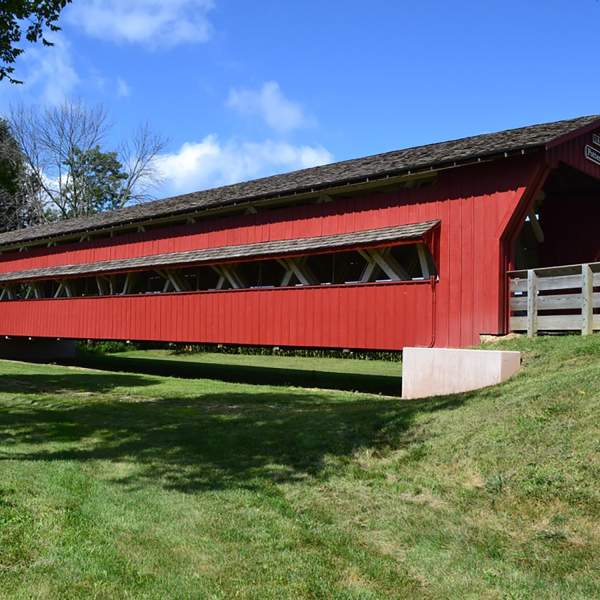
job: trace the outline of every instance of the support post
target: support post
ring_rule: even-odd
[[[430,273],[428,261],[427,256],[427,252],[426,247],[424,243],[418,243],[417,248],[418,256],[422,273],[424,279],[429,279],[431,274]]]
[[[39,299],[43,298],[43,295],[41,285],[39,282],[32,282],[32,287],[35,299]]]
[[[372,260],[370,256],[366,253],[361,253],[361,255],[366,262],[365,268],[364,268],[359,281],[362,283],[366,283],[371,281],[377,265],[374,260]]]
[[[528,213],[528,217],[529,217],[533,233],[538,243],[543,243],[545,239],[543,230],[539,221],[534,207]]]
[[[582,335],[590,335],[593,331],[593,273],[589,264],[582,264],[582,326],[581,331]]]
[[[533,269],[528,270],[527,287],[527,334],[529,338],[537,335],[538,326],[537,325],[538,320],[537,309],[537,275]]]
[[[132,294],[138,280],[139,274],[134,272],[129,272],[126,276],[121,294],[122,295]]]
[[[109,295],[109,292],[107,284],[107,279],[103,277],[96,277],[96,282],[98,290],[99,296],[104,296]]]

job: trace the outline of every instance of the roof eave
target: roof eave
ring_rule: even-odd
[[[553,139],[549,142],[545,144],[545,149],[548,150],[592,131],[600,126],[600,116],[593,121],[585,125],[574,130],[557,137]]]
[[[292,201],[301,198],[328,193],[334,195],[353,192],[365,186],[376,188],[385,183],[391,185],[408,177],[413,177],[491,162],[497,160],[521,156],[544,149],[544,144],[533,144],[514,149],[473,155],[457,160],[440,162],[425,166],[392,170],[365,177],[354,178],[282,192],[252,196],[205,208],[188,208],[172,211],[165,210],[165,214],[152,217],[141,217],[96,227],[76,229],[68,233],[37,237],[19,242],[0,244],[0,253],[32,246],[37,246],[60,240],[69,239],[86,234],[122,229],[132,226],[159,222],[164,219],[168,221],[177,220],[184,216],[200,215],[205,216],[221,212],[232,208],[271,202],[279,199]]]

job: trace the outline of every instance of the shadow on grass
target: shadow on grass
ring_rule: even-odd
[[[156,384],[156,381],[142,375],[130,374],[120,374],[110,373],[59,373],[51,375],[43,374],[11,375],[0,375],[0,393],[31,394],[38,394],[64,392],[77,392],[90,394],[108,392],[116,388],[124,388],[144,386]]]
[[[65,401],[52,405],[41,400],[34,404],[19,403],[0,409],[0,460],[86,461],[97,460],[120,463],[115,482],[134,487],[153,482],[166,488],[187,492],[233,488],[263,488],[273,482],[300,480],[308,475],[327,478],[336,467],[327,466],[327,458],[349,459],[358,448],[366,447],[383,451],[386,447],[418,442],[418,434],[410,429],[416,415],[459,406],[463,397],[407,402],[388,399],[356,399],[325,392],[289,393],[249,393],[210,393],[192,398],[161,398],[132,402],[95,397],[81,398],[65,395]],[[38,391],[53,389],[101,391],[110,385],[139,384],[134,376],[92,374],[82,375],[36,376],[31,381]],[[0,389],[21,391],[21,378],[4,377],[0,383]]]
[[[82,356],[68,363],[80,366],[104,370],[130,372],[198,379],[202,378],[218,380],[226,382],[329,389],[334,389],[400,396],[402,383],[401,376],[393,376],[315,371],[298,369],[230,364],[218,364],[150,358],[138,358],[109,355],[90,355]]]

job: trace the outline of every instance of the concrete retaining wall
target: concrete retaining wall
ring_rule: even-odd
[[[408,399],[412,399],[463,392],[494,385],[506,380],[520,369],[520,352],[508,351],[428,348],[404,348],[403,353],[402,384],[402,397]]]

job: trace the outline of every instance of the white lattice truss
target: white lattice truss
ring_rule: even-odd
[[[393,281],[400,281],[412,279],[407,270],[394,256],[390,247],[385,248],[370,248],[357,250],[366,263],[357,282],[366,283],[376,281],[379,272],[383,272],[386,278]],[[283,274],[278,284],[279,288],[293,285],[308,286],[322,284],[308,264],[308,256],[303,257],[290,257],[277,259],[277,263],[283,268]],[[106,274],[93,277],[99,296],[124,295],[134,293],[142,279],[142,272],[128,272],[120,281],[117,275]],[[44,281],[31,281],[29,282],[6,284],[0,287],[0,300],[12,300],[18,297],[25,299],[44,299]],[[209,266],[219,277],[213,289],[220,290],[254,287],[244,280],[236,264],[217,264]],[[153,272],[162,280],[162,293],[194,291],[189,281],[177,268],[164,268]],[[61,279],[56,281],[52,298],[69,298],[77,296],[75,280]],[[433,275],[429,265],[429,252],[424,242],[416,245],[422,279],[428,279]]]

